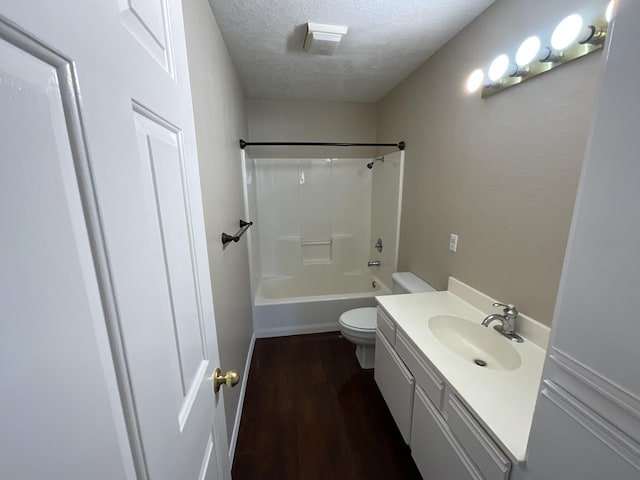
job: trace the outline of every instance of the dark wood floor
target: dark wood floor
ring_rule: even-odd
[[[251,480],[274,479],[280,480],[349,479],[359,480],[380,479],[421,479],[420,475],[375,383],[372,370],[361,370],[354,355],[355,347],[336,333],[331,333],[257,340],[251,365],[232,473],[234,480]]]

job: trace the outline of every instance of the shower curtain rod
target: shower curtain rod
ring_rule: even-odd
[[[243,149],[248,146],[339,146],[343,147],[352,146],[358,146],[395,147],[401,150],[405,150],[405,142],[401,141],[397,143],[352,143],[330,142],[247,142],[240,138],[239,142],[240,148]]]

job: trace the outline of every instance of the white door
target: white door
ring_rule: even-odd
[[[0,479],[208,479],[231,478],[221,394],[214,396],[210,377],[219,362],[208,267],[180,0],[0,1],[0,10],[0,350]]]

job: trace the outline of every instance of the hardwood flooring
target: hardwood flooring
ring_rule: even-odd
[[[251,480],[274,479],[280,480],[351,479],[357,480],[382,479],[421,479],[420,475],[375,383],[372,370],[361,370],[355,357],[355,346],[333,333],[257,339],[251,365],[232,473],[234,480]]]

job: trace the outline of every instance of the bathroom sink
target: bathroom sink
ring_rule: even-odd
[[[508,341],[493,330],[471,321],[460,317],[449,315],[437,315],[429,319],[428,324],[429,328],[436,338],[448,349],[462,358],[481,367],[496,370],[508,371],[517,369],[521,364],[521,358],[519,354]]]

